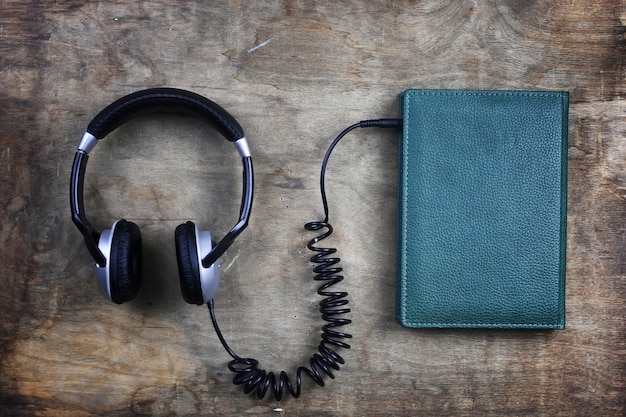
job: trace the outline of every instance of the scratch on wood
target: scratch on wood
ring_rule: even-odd
[[[17,62],[10,63],[5,66],[4,67],[0,69],[0,73],[4,73],[5,72],[11,68],[21,63],[21,61],[15,61]]]
[[[239,253],[238,253],[225,268],[222,269],[223,272],[225,272],[229,270],[232,266],[239,256]]]
[[[247,53],[250,54],[254,52],[260,48],[267,45],[275,39],[276,39],[276,36],[271,36],[271,37],[267,39],[259,44],[247,50]]]

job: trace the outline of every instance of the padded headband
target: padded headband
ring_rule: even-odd
[[[87,219],[84,208],[84,176],[89,153],[102,138],[132,118],[144,114],[157,112],[180,113],[190,114],[205,119],[228,140],[234,143],[237,150],[242,156],[244,174],[243,193],[239,220],[229,233],[224,237],[202,261],[203,267],[209,267],[223,254],[248,224],[252,205],[253,185],[253,171],[250,151],[242,127],[226,110],[207,98],[185,90],[169,88],[158,88],[140,91],[118,99],[103,110],[91,121],[79,144],[73,163],[70,188],[70,201],[73,221],[83,235],[89,252],[99,266],[104,267],[107,259],[98,248],[99,233]]]
[[[191,114],[205,119],[229,141],[234,142],[244,137],[243,129],[235,119],[225,110],[214,102],[198,94],[184,90],[169,88],[157,88],[137,92],[118,99],[103,110],[88,125],[87,132],[100,140],[127,121],[139,115],[163,111],[173,113],[177,112]]]

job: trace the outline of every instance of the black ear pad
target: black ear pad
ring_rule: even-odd
[[[175,237],[177,260],[182,294],[185,301],[191,304],[201,305],[204,303],[200,278],[200,260],[198,259],[195,223],[189,221],[176,227],[175,233]]]
[[[111,300],[118,304],[132,300],[136,295],[140,287],[142,267],[142,242],[140,230],[136,224],[125,220],[121,220],[116,223],[113,233],[111,245],[110,266],[110,288]]]

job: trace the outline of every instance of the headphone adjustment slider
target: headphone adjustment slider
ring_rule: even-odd
[[[251,157],[251,152],[246,138],[245,136],[241,138],[234,142],[234,144],[237,150],[242,157],[243,158]]]
[[[85,132],[78,146],[78,151],[87,154],[89,154],[93,149],[98,142],[98,139],[90,133],[89,132]]]

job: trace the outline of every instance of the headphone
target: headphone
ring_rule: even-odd
[[[136,92],[116,100],[95,116],[89,125],[78,145],[72,168],[70,187],[70,200],[72,220],[84,237],[85,244],[95,262],[96,279],[99,290],[112,301],[118,304],[132,300],[140,288],[142,265],[142,241],[140,229],[135,223],[123,219],[113,222],[111,229],[98,232],[87,218],[84,207],[84,177],[89,154],[98,142],[115,129],[136,116],[157,112],[190,114],[208,121],[221,135],[234,144],[242,159],[244,177],[242,199],[238,223],[215,245],[210,231],[201,231],[191,220],[176,227],[175,234],[176,254],[182,295],[187,303],[200,305],[210,303],[217,291],[220,275],[219,259],[232,244],[238,235],[247,227],[251,212],[253,193],[253,174],[251,154],[242,127],[227,111],[212,101],[200,95],[185,90],[169,88],[156,88]]]

